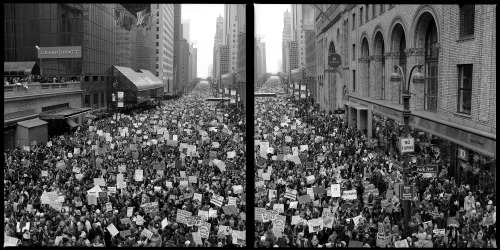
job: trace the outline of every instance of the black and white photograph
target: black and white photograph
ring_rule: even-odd
[[[251,1],[234,3],[3,3],[4,25],[4,144],[4,247],[150,247],[303,248],[496,248],[496,4],[353,4],[269,3]]]
[[[496,5],[350,4],[255,4],[255,152],[255,248],[291,247],[330,248],[346,247],[365,248],[403,247],[496,248]]]
[[[182,4],[36,3],[4,3],[4,246],[43,247],[239,247],[246,246],[246,91],[245,4]]]

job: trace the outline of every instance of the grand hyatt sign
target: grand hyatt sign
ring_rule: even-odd
[[[38,51],[38,58],[81,58],[82,56],[82,47],[80,46],[67,46],[63,47],[41,47]]]

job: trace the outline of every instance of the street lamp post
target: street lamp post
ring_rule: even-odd
[[[409,135],[409,122],[411,114],[410,105],[410,93],[409,89],[410,85],[410,81],[412,78],[412,73],[414,69],[418,67],[418,71],[413,77],[413,83],[420,83],[425,82],[425,76],[420,72],[420,68],[424,65],[418,64],[411,69],[407,84],[403,91],[403,98],[404,104],[403,111],[404,133],[403,137],[408,139]],[[410,232],[409,223],[411,215],[410,216],[411,209],[410,207],[411,201],[405,198],[402,202],[404,211],[403,218],[403,224],[405,237],[410,237]],[[389,81],[398,82],[405,84],[403,71],[400,66],[394,65],[395,72],[391,74]],[[403,173],[403,177],[404,185],[409,185],[408,176],[410,171],[409,164],[409,154],[405,152],[404,156]],[[399,76],[398,69],[402,72],[403,76]],[[401,82],[401,78],[403,81]]]

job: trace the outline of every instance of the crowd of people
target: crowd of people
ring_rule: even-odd
[[[4,78],[4,86],[15,85],[23,84],[40,83],[60,83],[73,82],[77,82],[77,78],[76,77],[72,77],[68,79],[65,77],[59,77],[51,76],[51,77],[36,75],[31,74],[27,76],[5,77]]]
[[[191,92],[176,100],[163,101],[160,107],[141,112],[119,113],[107,118],[87,121],[73,133],[50,138],[47,143],[24,147],[5,153],[4,174],[4,246],[60,246],[131,247],[154,246],[158,247],[245,246],[246,219],[245,132],[245,111],[234,107],[205,101],[209,94],[209,85],[201,83]]]
[[[277,93],[277,97],[255,98],[255,181],[256,185],[255,208],[255,247],[412,247],[491,248],[496,247],[496,197],[491,193],[474,186],[459,184],[447,175],[447,165],[438,158],[429,159],[432,156],[419,155],[438,165],[441,172],[437,174],[408,173],[408,183],[414,187],[414,192],[404,192],[405,199],[410,199],[410,215],[408,227],[404,227],[404,203],[399,193],[403,180],[403,158],[397,150],[391,151],[372,145],[364,132],[348,126],[347,122],[335,114],[319,111],[305,102],[290,98],[279,79],[273,76],[258,91]]]

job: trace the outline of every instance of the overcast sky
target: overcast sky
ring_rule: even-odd
[[[181,11],[181,19],[190,19],[190,39],[192,43],[197,43],[193,46],[197,48],[197,73],[198,77],[204,78],[208,76],[208,66],[214,62],[212,61],[213,55],[213,46],[216,29],[216,18],[220,15],[224,15],[224,4],[182,4]]]
[[[255,31],[257,36],[262,35],[264,36],[264,41],[266,44],[266,65],[268,73],[275,73],[282,70],[278,68],[278,62],[282,57],[282,43],[283,19],[283,14],[287,9],[291,13],[291,8],[290,4],[255,4]]]

